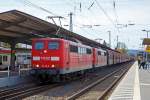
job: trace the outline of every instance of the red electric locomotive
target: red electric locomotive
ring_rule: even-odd
[[[48,75],[57,75],[71,73],[81,71],[87,69],[91,69],[93,64],[92,62],[93,60],[92,48],[88,46],[78,43],[77,43],[67,40],[56,38],[41,38],[39,39],[33,39],[32,44],[32,66],[34,73],[39,74],[44,74],[44,73]]]
[[[107,52],[104,50],[96,48],[93,48],[93,66],[95,67],[106,66],[107,64]]]
[[[108,54],[107,58],[108,57],[107,59],[108,61],[108,65],[110,65],[114,64],[114,51],[111,50],[107,50]]]
[[[40,38],[36,39],[33,39],[32,44],[32,73],[33,73],[38,76],[47,77],[56,75],[52,78],[54,78],[57,76],[64,76],[69,74],[80,73],[87,71],[85,70],[90,70],[93,68],[109,65],[111,65],[127,61],[129,60],[128,56],[115,51],[110,49],[111,50],[104,50],[100,48],[95,48],[78,43],[63,39],[55,38]]]

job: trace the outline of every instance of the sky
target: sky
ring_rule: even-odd
[[[118,35],[118,40],[119,42],[123,42],[127,45],[128,49],[141,49],[142,39],[147,37],[145,36],[147,36],[146,32],[142,31],[143,29],[148,30],[150,30],[150,12],[149,14],[150,8],[150,0],[6,0],[0,0],[0,12],[3,12],[15,9],[19,10],[37,17],[47,21],[53,23],[50,19],[47,18],[47,16],[61,16],[65,19],[61,19],[62,25],[64,28],[69,29],[69,27],[63,25],[68,25],[69,23],[69,13],[73,11],[73,32],[74,32],[81,35],[93,40],[98,38],[102,39],[101,43],[104,40],[109,43],[109,36],[108,31],[111,31],[111,44],[113,49],[116,46],[117,42],[117,37]],[[42,10],[32,5],[33,4],[34,4],[49,11],[49,13]],[[58,19],[55,19],[57,25],[60,25]],[[95,26],[95,25],[99,25],[100,26]],[[115,1],[115,5],[114,7],[114,3]],[[29,3],[31,2],[32,4]]]

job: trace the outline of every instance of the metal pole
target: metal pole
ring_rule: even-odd
[[[111,49],[111,31],[107,31],[109,32],[109,45]]]
[[[70,21],[69,30],[72,31],[73,31],[73,24],[72,17],[73,13],[71,11],[69,15],[70,17]]]
[[[19,77],[21,73],[20,65],[19,66]]]
[[[117,36],[117,49],[118,47],[118,34]]]
[[[24,65],[26,65],[29,64],[27,63],[27,58],[28,58],[28,52],[26,52],[26,54],[25,54],[26,56],[25,56],[26,58],[25,58],[25,62]],[[26,50],[27,50],[27,44],[26,44]],[[24,66],[24,67],[26,67]]]
[[[146,63],[148,60],[148,52],[146,52]],[[148,32],[150,31],[146,31],[147,33],[147,39],[148,37]]]
[[[8,66],[8,77],[10,77],[10,66]]]
[[[14,53],[16,43],[14,42],[16,41],[10,41],[11,43],[10,42],[11,48],[11,53],[10,64],[11,66],[9,67],[15,68],[15,51]]]

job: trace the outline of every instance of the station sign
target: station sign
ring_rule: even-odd
[[[150,52],[150,45],[147,45],[145,52],[146,50],[146,52]]]

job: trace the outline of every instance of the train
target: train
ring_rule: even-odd
[[[117,51],[110,49],[105,49],[101,47],[98,47],[98,48],[85,45],[81,43],[74,42],[69,40],[58,38],[34,38],[36,39],[32,39],[32,71],[31,73],[37,77],[42,79],[46,79],[60,77],[76,75],[78,73],[83,73],[90,70],[102,67],[103,66],[109,66],[115,64],[126,62],[131,60],[131,57],[130,57],[126,54],[121,53]]]
[[[24,52],[16,51],[15,50],[12,52],[15,57],[15,66],[19,66],[20,65],[25,67],[26,66],[31,66],[31,52],[26,52],[28,51]],[[4,70],[8,68],[8,66],[10,66],[11,51],[10,49],[2,48],[0,50],[0,70]]]

